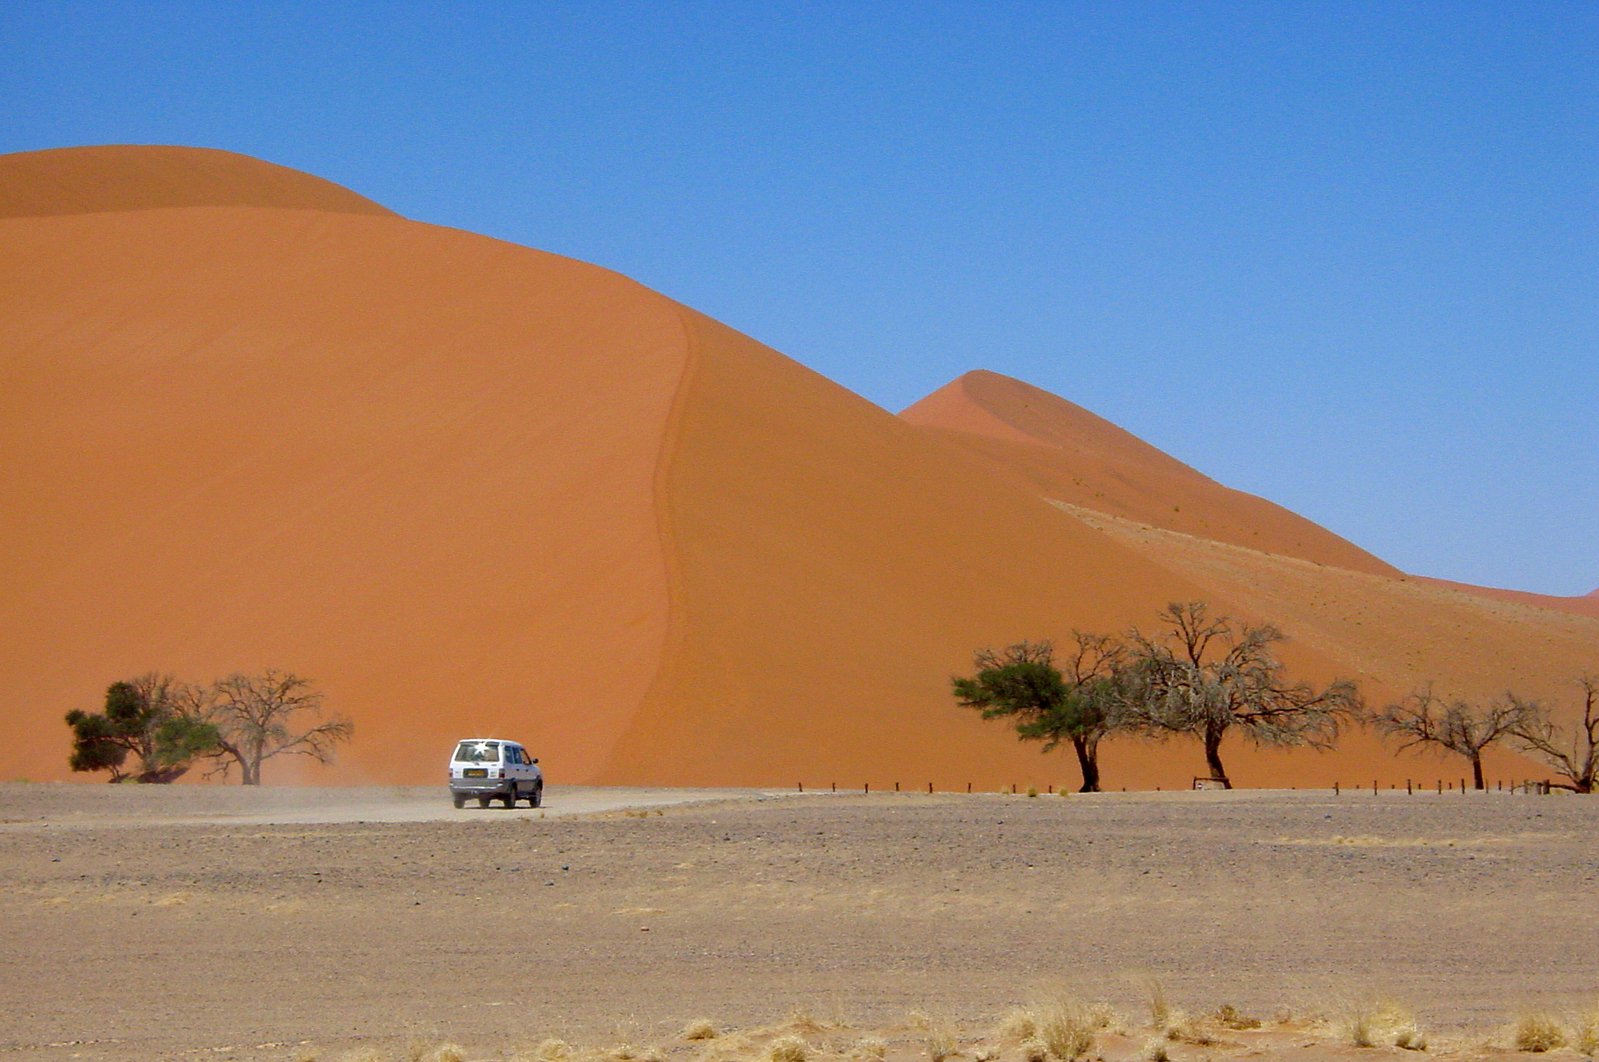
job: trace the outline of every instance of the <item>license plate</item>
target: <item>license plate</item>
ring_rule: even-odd
[[[483,768],[470,768],[463,770],[464,777],[473,778],[487,778],[487,771]]]

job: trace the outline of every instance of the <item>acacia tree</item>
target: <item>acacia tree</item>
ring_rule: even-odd
[[[204,719],[203,692],[178,681],[171,675],[152,672],[130,680],[113,683],[107,690],[104,711],[93,713],[75,710],[65,716],[75,735],[70,764],[72,771],[110,771],[112,783],[130,779],[145,783],[169,783],[186,773],[194,761],[216,750],[217,729]],[[129,755],[135,757],[138,765],[131,771],[125,769]]]
[[[323,720],[323,697],[306,678],[269,668],[257,675],[234,674],[215,683],[207,717],[217,728],[218,771],[225,777],[232,766],[238,765],[244,785],[260,785],[262,762],[280,755],[305,755],[323,764],[332,762],[337,744],[351,739],[354,724],[339,715]]]
[[[1536,702],[1524,702],[1524,719],[1512,730],[1512,736],[1523,752],[1535,754],[1561,774],[1565,781],[1550,783],[1583,794],[1593,793],[1599,780],[1599,679],[1585,675],[1578,683],[1584,694],[1583,718],[1569,738],[1563,728],[1552,722]],[[1509,699],[1516,701],[1515,695],[1506,693]]]
[[[1055,665],[1053,646],[1050,642],[1018,643],[1000,652],[984,649],[974,655],[975,676],[952,678],[953,691],[961,706],[979,709],[984,719],[1013,717],[1018,736],[1024,740],[1042,740],[1047,753],[1066,740],[1074,747],[1082,776],[1081,792],[1100,792],[1100,774],[1097,760],[1098,746],[1103,737],[1121,725],[1121,697],[1117,681],[1126,649],[1111,637],[1074,632],[1075,651],[1065,662],[1065,671]]]
[[[1220,755],[1222,740],[1235,728],[1257,745],[1329,748],[1335,743],[1342,719],[1358,715],[1362,705],[1356,685],[1339,679],[1319,690],[1305,683],[1288,681],[1283,664],[1273,655],[1272,646],[1285,636],[1271,624],[1236,629],[1228,616],[1212,617],[1205,602],[1170,603],[1159,615],[1167,630],[1157,639],[1132,630],[1127,710],[1130,724],[1153,735],[1190,734],[1200,738],[1211,777],[1232,789]]]
[[[1381,734],[1400,740],[1400,750],[1419,747],[1451,752],[1463,756],[1471,763],[1475,790],[1486,789],[1482,762],[1483,751],[1491,745],[1512,736],[1524,728],[1535,734],[1534,725],[1541,714],[1537,703],[1519,700],[1512,693],[1480,707],[1460,698],[1447,702],[1435,695],[1431,684],[1386,707],[1371,720]]]

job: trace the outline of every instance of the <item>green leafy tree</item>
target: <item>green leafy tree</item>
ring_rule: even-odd
[[[1211,777],[1232,788],[1219,752],[1226,735],[1236,729],[1257,745],[1329,748],[1336,742],[1342,720],[1359,716],[1362,701],[1354,683],[1340,679],[1321,689],[1287,679],[1284,665],[1273,655],[1273,646],[1285,636],[1271,624],[1238,628],[1228,616],[1212,617],[1205,602],[1170,603],[1159,616],[1166,628],[1159,637],[1147,637],[1135,629],[1131,634],[1130,664],[1127,675],[1127,712],[1132,725],[1153,735],[1188,734],[1200,739]]]
[[[103,711],[92,713],[77,710],[67,713],[66,720],[74,735],[70,764],[72,770],[84,772],[109,771],[113,782],[128,780],[149,783],[169,783],[186,773],[196,760],[213,752],[217,746],[217,730],[204,719],[203,692],[175,680],[171,675],[152,673],[109,686]],[[134,758],[135,767],[128,769],[129,756]]]
[[[217,755],[220,773],[226,776],[235,764],[240,770],[243,785],[260,785],[263,761],[282,755],[303,755],[324,763],[332,762],[337,745],[352,738],[354,724],[340,716],[323,719],[323,696],[307,678],[269,668],[257,675],[235,674],[217,682],[212,688],[213,700],[206,717],[218,729]]]
[[[1082,774],[1081,792],[1100,792],[1100,773],[1097,759],[1099,742],[1121,724],[1122,697],[1117,679],[1126,650],[1109,636],[1074,633],[1075,650],[1065,662],[1064,670],[1056,665],[1053,646],[1048,642],[1021,642],[998,652],[985,649],[974,655],[974,676],[952,678],[953,693],[962,706],[980,710],[984,719],[1011,718],[1020,739],[1043,741],[1046,753],[1065,741],[1072,743]]]

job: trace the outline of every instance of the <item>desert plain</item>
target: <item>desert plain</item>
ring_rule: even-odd
[[[1558,794],[1265,791],[1045,795],[550,788],[545,809],[451,809],[442,787],[255,788],[0,784],[0,1057],[38,1059],[497,1059],[570,1057],[761,1058],[802,1041],[806,1057],[1025,1059],[1016,1012],[1068,998],[1099,1007],[1090,1058],[1413,1058],[1387,1041],[1361,1050],[1348,1039],[1349,1016],[1398,1003],[1437,1058],[1515,1055],[1510,1024],[1533,1011],[1576,1016],[1599,1007],[1599,860],[1594,859],[1599,803]],[[1233,1029],[1211,1018],[1224,1005],[1262,1025]],[[1152,985],[1174,1012],[1153,1028]],[[718,1035],[685,1039],[695,1021]]]

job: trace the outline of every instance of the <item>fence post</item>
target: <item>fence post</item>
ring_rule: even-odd
[[[1437,789],[1438,795],[1442,795],[1443,791],[1443,784],[1442,780],[1439,780]]]
[[[934,790],[933,783],[929,781],[928,786],[928,791],[929,795],[932,795]]]
[[[894,784],[895,792],[900,792],[900,784],[897,780]]]
[[[869,782],[865,782],[863,792],[868,795],[870,791],[870,786]]]
[[[967,784],[966,791],[969,795],[972,791],[972,785],[974,784],[969,781]]]
[[[803,794],[804,788],[803,781],[798,783],[798,792]]]
[[[1407,778],[1407,795],[1413,795],[1413,788],[1411,779]]]
[[[1334,789],[1335,795],[1341,795],[1340,784],[1337,780],[1334,784]]]

